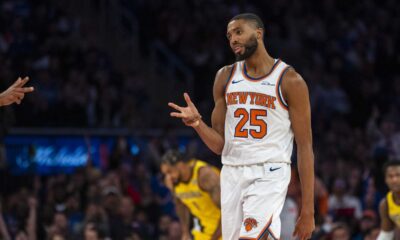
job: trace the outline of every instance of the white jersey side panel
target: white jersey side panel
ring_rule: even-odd
[[[290,163],[293,146],[293,134],[287,106],[280,95],[280,80],[282,75],[290,67],[280,60],[276,60],[269,74],[260,78],[255,79],[248,76],[245,68],[244,61],[236,62],[233,68],[231,76],[226,88],[226,92],[225,97],[227,105],[227,109],[225,123],[225,142],[222,154],[222,163],[226,165],[230,165],[234,166],[255,164],[269,162],[285,162]]]

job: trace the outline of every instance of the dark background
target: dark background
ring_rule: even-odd
[[[293,66],[305,78],[310,91],[317,179],[316,212],[317,231],[314,239],[335,239],[340,230],[351,237],[345,239],[373,239],[379,222],[376,207],[387,191],[381,169],[386,160],[400,160],[400,93],[399,54],[400,4],[396,0],[335,1],[331,0],[311,1],[281,0],[277,1],[171,0],[98,0],[67,1],[31,0],[4,1],[0,2],[0,91],[4,90],[19,76],[30,76],[30,84],[36,88],[35,92],[26,96],[22,104],[0,109],[0,167],[1,213],[11,237],[26,235],[31,240],[34,234],[39,239],[81,239],[83,231],[92,222],[100,234],[115,239],[180,239],[180,226],[176,219],[171,196],[163,184],[158,168],[160,157],[167,149],[174,147],[220,167],[219,158],[208,151],[191,129],[184,128],[180,121],[169,117],[168,100],[183,104],[182,92],[188,91],[207,123],[213,108],[212,89],[215,74],[219,68],[235,62],[225,35],[227,22],[237,13],[254,12],[262,18],[266,28],[265,43],[269,53]],[[292,182],[288,194],[296,212],[300,204],[299,185],[294,165]],[[40,154],[47,150],[45,158]]]

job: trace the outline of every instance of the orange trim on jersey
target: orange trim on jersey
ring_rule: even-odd
[[[271,226],[273,216],[272,215],[270,219],[267,223],[256,238],[248,237],[239,237],[239,240],[259,240],[267,231],[275,240],[279,240],[272,232],[270,229],[270,224]]]
[[[284,68],[281,73],[276,83],[275,89],[277,98],[280,105],[283,109],[288,110],[288,107],[283,103],[281,99],[281,95],[279,90],[281,83],[283,77],[286,72],[290,67],[291,69],[291,66],[288,66]]]
[[[251,77],[247,75],[247,69],[245,72],[245,62],[243,62],[242,67],[242,74],[245,79],[252,82],[258,82],[264,80],[265,80],[265,78],[271,75],[275,69],[279,64],[281,61],[279,58],[273,65],[270,71],[270,72],[263,76],[256,78]]]
[[[237,63],[235,63],[232,68],[231,71],[231,73],[227,82],[228,82],[225,88],[225,96],[231,83],[233,79],[234,74],[235,76],[236,67]]]

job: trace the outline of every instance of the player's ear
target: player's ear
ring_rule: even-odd
[[[263,30],[260,28],[256,30],[256,34],[257,40],[261,40],[263,36]]]

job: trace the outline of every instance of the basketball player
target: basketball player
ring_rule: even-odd
[[[281,228],[280,215],[290,179],[290,162],[294,138],[297,144],[298,169],[301,182],[302,197],[300,214],[293,234],[300,239],[309,239],[315,227],[314,218],[314,159],[312,147],[312,139],[308,87],[300,75],[291,67],[279,59],[272,58],[266,50],[263,39],[265,28],[259,17],[253,14],[245,13],[236,16],[229,21],[226,33],[230,46],[237,58],[237,62],[229,66],[225,66],[217,72],[213,90],[215,105],[212,115],[212,127],[208,127],[202,120],[201,116],[187,93],[183,95],[188,106],[182,107],[170,102],[168,105],[178,111],[172,112],[171,116],[181,118],[186,125],[194,128],[208,147],[217,154],[222,154],[221,189],[222,233],[223,239],[231,240],[242,239],[279,239]]]
[[[24,97],[25,93],[28,93],[34,91],[34,87],[24,87],[24,86],[30,78],[26,77],[24,79],[18,78],[8,89],[1,93],[0,94],[0,106],[6,106],[15,103],[20,104]]]
[[[384,199],[380,202],[379,209],[380,216],[381,220],[381,230],[377,240],[390,240],[394,239],[395,235],[395,229],[400,228],[400,161],[390,161],[384,164],[384,170],[385,180],[389,190],[389,191]]]
[[[195,159],[186,162],[184,158],[178,151],[170,150],[163,157],[161,166],[161,170],[165,177],[165,182],[167,186],[175,196],[176,208],[177,213],[183,228],[183,235],[182,240],[187,240],[192,239],[191,234],[195,240],[215,240],[220,239],[221,234],[220,203],[220,191],[219,170],[202,161]],[[193,228],[190,234],[190,213],[194,218]]]

